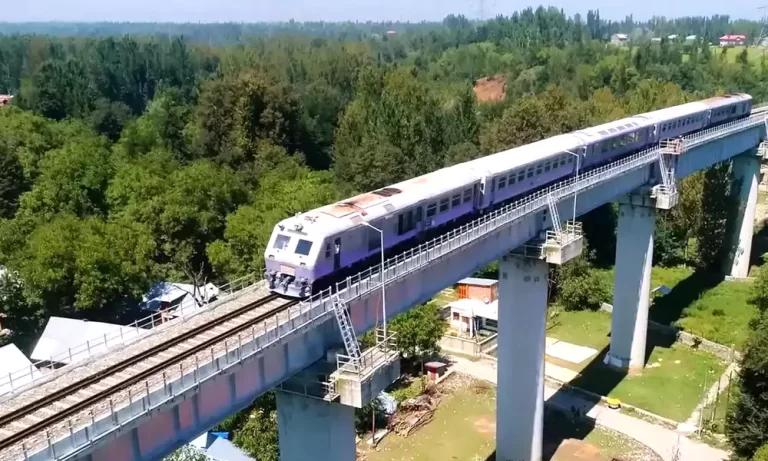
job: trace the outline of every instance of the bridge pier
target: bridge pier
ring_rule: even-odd
[[[656,210],[656,202],[646,194],[632,194],[620,200],[619,209],[613,304],[611,323],[610,349],[604,360],[606,364],[626,370],[639,370],[644,368],[650,296],[650,280],[652,263]]]
[[[751,150],[733,158],[734,186],[738,188],[739,207],[730,238],[730,248],[726,255],[725,268],[726,274],[734,278],[744,278],[748,277],[752,239],[754,228],[754,220],[758,195],[758,187],[761,159],[756,155],[755,150]]]
[[[354,407],[288,392],[277,391],[277,405],[280,460],[285,461],[304,461],[311,460],[354,461],[356,457],[354,415]]]
[[[511,254],[502,258],[499,267],[500,278],[499,289],[499,333],[498,337],[496,459],[500,461],[538,461],[542,460],[544,391],[544,365],[548,280],[548,267],[546,261]]]

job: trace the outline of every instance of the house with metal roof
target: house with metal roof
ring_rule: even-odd
[[[134,339],[149,330],[140,328],[100,322],[51,316],[48,321],[30,357],[35,361],[46,362],[54,366],[72,363],[107,350],[107,349]]]
[[[9,392],[13,389],[25,385],[42,376],[41,372],[35,368],[31,361],[13,344],[9,344],[0,348],[0,376],[4,377],[0,382],[0,396]]]

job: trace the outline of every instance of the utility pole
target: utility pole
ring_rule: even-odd
[[[758,8],[758,10],[761,11],[761,19],[760,21],[761,25],[761,29],[760,34],[757,38],[755,44],[756,47],[765,47],[768,43],[768,5],[764,5]]]

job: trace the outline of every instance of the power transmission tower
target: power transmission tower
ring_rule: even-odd
[[[755,42],[755,46],[761,47],[759,46],[765,47],[768,43],[768,5],[764,5],[758,8],[762,13],[761,16],[761,29],[760,34]]]

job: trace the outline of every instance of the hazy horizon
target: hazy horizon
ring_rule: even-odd
[[[168,22],[176,23],[271,22],[294,20],[302,22],[317,21],[337,22],[342,21],[401,21],[406,22],[439,21],[449,14],[462,14],[470,18],[479,18],[482,4],[483,17],[488,18],[501,14],[507,15],[530,6],[540,5],[520,1],[502,2],[498,0],[423,0],[419,3],[408,0],[393,0],[363,3],[353,0],[283,0],[262,4],[258,1],[234,0],[137,0],[107,3],[95,0],[71,0],[64,4],[57,0],[28,0],[5,9],[0,16],[0,22]],[[764,0],[748,0],[740,5],[733,3],[722,4],[709,0],[695,2],[671,2],[663,0],[646,0],[642,9],[612,0],[594,0],[586,3],[567,0],[555,7],[562,8],[569,16],[579,12],[584,16],[588,10],[599,9],[602,19],[620,20],[632,13],[637,20],[646,20],[654,16],[664,16],[670,18],[685,16],[711,16],[717,14],[728,14],[734,19],[760,19],[758,8]]]

